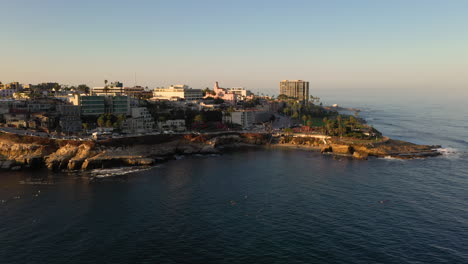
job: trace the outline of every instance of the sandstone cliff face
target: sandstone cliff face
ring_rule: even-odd
[[[256,145],[265,144],[267,140],[265,135],[253,134],[228,133],[217,135],[199,135],[149,136],[116,140],[108,140],[104,142],[78,141],[65,141],[35,138],[25,136],[9,135],[0,134],[0,168],[10,169],[19,164],[22,168],[39,167],[46,167],[51,170],[86,170],[98,168],[107,168],[119,166],[146,166],[151,165],[162,159],[172,158],[177,154],[198,154],[218,153],[225,147],[238,147],[242,145]],[[25,140],[29,143],[20,143]]]
[[[73,144],[67,144],[59,148],[54,152],[44,158],[45,165],[48,169],[55,170],[69,169],[71,170],[80,169],[82,164],[86,158],[96,155],[93,149],[93,144],[88,143],[84,143],[79,145]]]
[[[6,141],[0,141],[0,154],[3,158],[1,167],[4,169],[9,169],[17,166],[38,167],[42,164],[44,156],[48,154],[52,151],[45,146],[36,144],[27,144],[17,143]]]

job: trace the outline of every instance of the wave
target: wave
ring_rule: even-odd
[[[95,169],[90,172],[91,177],[98,178],[103,178],[119,176],[137,172],[144,171],[154,168],[155,167],[121,167],[121,168],[101,169]]]
[[[383,157],[377,158],[380,159],[391,161],[399,161],[403,162],[408,160],[404,159],[397,158],[390,156],[387,156]]]
[[[441,153],[443,157],[447,158],[451,158],[458,159],[462,157],[466,152],[459,151],[458,149],[454,148],[446,147],[448,148],[441,148],[435,149]]]

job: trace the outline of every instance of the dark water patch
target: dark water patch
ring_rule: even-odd
[[[64,174],[54,177],[56,185],[44,186],[19,185],[18,175],[8,189],[10,193],[32,194],[41,189],[40,197],[29,196],[21,202],[9,205],[7,212],[1,210],[0,240],[3,246],[0,252],[3,263],[40,262],[44,259],[49,263],[93,263],[97,262],[128,263],[148,262],[169,263],[221,263],[244,262],[277,263],[312,263],[318,261],[340,263],[410,263],[414,262],[439,263],[443,260],[453,263],[467,262],[464,246],[467,242],[466,221],[468,214],[464,193],[468,185],[467,178],[462,176],[467,164],[457,163],[450,165],[450,171],[445,170],[452,160],[442,159],[431,159],[412,161],[392,161],[377,159],[366,162],[347,160],[338,161],[305,151],[289,150],[254,150],[225,155],[214,159],[208,157],[193,157],[171,161],[161,167],[132,173],[125,183],[91,184],[74,176]]]

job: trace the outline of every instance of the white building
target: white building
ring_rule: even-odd
[[[91,89],[91,93],[94,95],[106,95],[111,96],[124,95],[125,91],[122,83],[118,82],[114,82],[104,87],[94,87]]]
[[[241,125],[244,129],[252,127],[254,122],[255,122],[255,112],[253,111],[248,111],[243,110],[239,111],[236,111],[231,113],[231,119],[232,123],[236,124]]]
[[[253,94],[250,91],[245,89],[246,88],[240,87],[235,87],[231,88],[227,88],[227,91],[232,93],[235,94],[236,98],[236,102],[237,101],[247,100],[245,99],[249,97]]]
[[[0,97],[13,97],[13,94],[23,89],[23,86],[17,82],[7,83],[9,84],[2,84],[0,81]]]
[[[158,126],[160,130],[165,131],[171,130],[174,131],[181,132],[186,130],[185,120],[183,119],[178,119],[176,120],[172,120],[162,121],[158,122]]]
[[[16,90],[10,89],[0,89],[0,97],[13,97],[13,94],[16,93]]]
[[[266,122],[270,120],[272,114],[271,113],[266,111],[246,110],[239,110],[231,113],[231,117],[230,118],[232,123],[240,125],[245,129],[251,128],[255,123],[261,123]],[[226,117],[227,120],[230,117]]]
[[[155,88],[153,91],[153,100],[176,100],[180,99],[191,100],[198,100],[203,98],[203,93],[201,89],[194,89],[190,88],[186,85],[171,85],[170,87],[164,88]]]
[[[123,125],[123,130],[128,133],[145,133],[152,132],[154,128],[155,123],[153,118],[151,115],[148,111],[146,107],[138,107],[136,108],[131,108],[131,117],[126,119]]]

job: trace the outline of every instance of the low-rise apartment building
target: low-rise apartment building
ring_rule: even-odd
[[[166,88],[155,88],[153,91],[153,100],[176,100],[180,99],[189,100],[198,100],[203,98],[203,91],[200,89],[194,89],[190,88],[186,85],[172,85]]]
[[[155,123],[153,118],[149,112],[146,107],[139,107],[135,108],[131,108],[131,117],[126,119],[123,125],[123,131],[127,133],[145,133],[152,132],[154,129]]]

